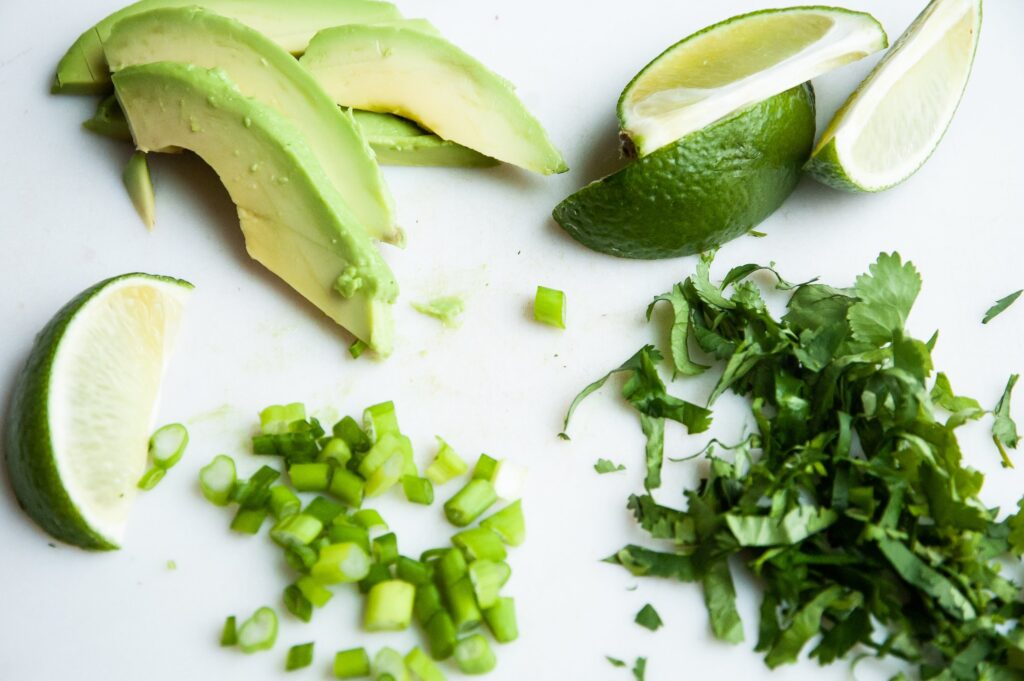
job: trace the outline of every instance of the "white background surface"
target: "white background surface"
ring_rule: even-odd
[[[564,409],[576,391],[658,335],[641,318],[649,299],[693,271],[694,258],[638,263],[590,253],[562,233],[548,215],[562,197],[617,165],[614,102],[632,75],[671,42],[729,15],[771,6],[763,0],[597,2],[593,0],[399,2],[406,16],[426,16],[454,41],[508,78],[562,148],[572,171],[546,179],[507,167],[488,170],[386,169],[409,247],[385,254],[401,282],[397,351],[386,363],[349,360],[344,336],[284,285],[246,257],[230,202],[213,173],[194,158],[154,158],[158,226],[147,234],[126,198],[119,175],[131,149],[80,128],[94,108],[94,99],[47,95],[55,63],[77,34],[117,6],[116,0],[30,2],[6,0],[0,6],[0,288],[0,385],[5,399],[36,333],[59,307],[80,290],[105,277],[136,270],[181,276],[197,285],[165,386],[159,420],[187,422],[193,439],[186,457],[155,491],[139,496],[123,551],[95,555],[49,541],[17,507],[5,481],[0,500],[0,675],[1,681],[225,679],[280,679],[288,645],[316,640],[316,664],[294,678],[324,679],[333,651],[354,645],[411,647],[419,634],[367,635],[359,632],[357,599],[341,593],[306,626],[285,614],[275,650],[249,657],[215,645],[225,615],[245,616],[263,603],[279,607],[288,572],[268,539],[235,536],[226,529],[232,514],[202,501],[195,472],[217,452],[231,453],[247,473],[260,463],[244,450],[259,407],[298,399],[333,416],[393,398],[422,463],[434,455],[433,434],[442,434],[467,458],[482,451],[524,462],[531,471],[525,499],[530,540],[511,555],[522,636],[499,650],[495,679],[629,679],[603,658],[648,656],[648,680],[699,678],[848,679],[845,664],[822,670],[808,661],[769,674],[749,642],[732,648],[711,639],[698,586],[639,580],[598,560],[641,536],[624,509],[626,496],[641,488],[641,434],[633,416],[607,388],[580,409],[571,444],[556,439]],[[992,301],[1023,286],[1024,144],[1019,133],[1024,6],[1019,0],[988,0],[980,50],[962,109],[937,154],[910,182],[879,196],[851,196],[805,181],[782,209],[762,225],[766,239],[742,238],[722,249],[718,267],[774,260],[787,278],[848,285],[882,249],[899,251],[918,265],[925,283],[910,325],[920,338],[942,329],[935,359],[957,389],[993,406],[1009,373],[1023,370],[1024,302],[984,328],[979,319]],[[1011,508],[1024,487],[1024,468],[1003,472],[983,421],[962,437],[969,462],[989,474],[985,500]],[[449,531],[437,505],[423,512],[393,496],[380,505],[410,555],[444,542]],[[529,303],[537,283],[566,290],[570,325],[564,333],[529,321]],[[821,125],[876,59],[870,59],[817,80]],[[408,301],[455,293],[467,298],[463,326],[454,332],[412,311]],[[895,39],[924,3],[905,0],[856,0],[850,7],[874,12]],[[695,480],[697,463],[670,465],[659,499],[675,504],[682,484]],[[722,399],[713,433],[733,440],[742,427],[740,404]],[[756,638],[756,593],[742,577],[740,602],[748,639]],[[631,623],[646,602],[655,604],[667,626],[653,634]],[[668,455],[690,454],[708,439],[672,433]],[[598,477],[591,466],[599,456],[626,463],[628,472]],[[707,381],[673,385],[677,394],[703,400]]]

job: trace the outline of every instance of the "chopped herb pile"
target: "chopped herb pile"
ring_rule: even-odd
[[[794,286],[778,278],[777,288],[793,291],[783,318],[773,318],[750,275],[763,268],[751,264],[731,269],[720,284],[710,282],[711,256],[702,257],[696,273],[656,300],[670,303],[674,312],[670,338],[673,373],[688,377],[708,370],[690,355],[693,346],[722,368],[708,406],[728,389],[749,398],[754,431],[733,447],[705,447],[708,472],[697,488],[685,491],[685,510],[660,505],[649,493],[631,496],[628,506],[645,532],[672,545],[667,551],[628,546],[608,559],[634,573],[702,584],[712,631],[720,639],[735,643],[744,640],[729,561],[734,558],[757,577],[764,590],[756,645],[770,668],[795,661],[813,640],[809,655],[825,665],[853,653],[891,656],[914,664],[923,679],[1017,679],[1024,673],[1024,605],[1018,585],[1002,574],[1002,564],[1024,552],[1024,511],[1001,522],[979,497],[984,476],[963,464],[955,430],[986,413],[977,401],[954,394],[947,376],[934,370],[931,353],[937,337],[925,343],[907,334],[905,324],[922,282],[915,268],[895,254],[882,254],[851,289],[811,282]],[[628,375],[622,394],[638,412],[647,439],[648,489],[659,486],[664,419],[678,420],[695,433],[707,427],[709,412],[668,395],[655,367],[662,357],[647,346],[617,370]],[[1009,407],[1014,375],[995,410],[993,437],[1001,449],[1016,447],[1018,437]],[[571,407],[600,386],[604,379],[586,388]]]

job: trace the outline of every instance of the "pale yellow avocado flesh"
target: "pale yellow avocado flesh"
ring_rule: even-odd
[[[170,61],[128,67],[113,76],[114,86],[138,147],[147,152],[177,147],[193,151],[215,169],[236,204],[248,254],[267,267],[335,321],[383,355],[390,351],[392,339],[390,307],[399,292],[393,274],[349,211],[295,127],[269,107],[242,95],[223,72]],[[335,288],[340,276],[356,290],[347,298]]]

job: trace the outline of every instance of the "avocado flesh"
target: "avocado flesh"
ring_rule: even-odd
[[[116,92],[140,151],[159,151],[172,147],[192,150],[215,169],[236,205],[248,253],[344,328],[382,354],[390,352],[392,336],[390,308],[399,291],[392,273],[348,209],[296,128],[272,108],[242,95],[223,72],[169,61],[125,68],[112,77]],[[362,285],[348,298],[334,288],[344,273],[348,281]]]
[[[349,23],[391,21],[402,18],[393,4],[376,0],[290,0],[286,2],[271,0],[142,0],[111,14],[81,35],[69,49],[59,63],[52,91],[56,93],[81,94],[104,94],[110,90],[110,77],[104,53],[104,44],[115,24],[122,19],[153,9],[171,7],[201,6],[207,9],[238,20],[265,35],[291,53],[301,54],[311,37],[321,29]]]
[[[112,71],[116,72],[131,65],[164,61],[188,63],[207,68],[221,68],[244,95],[268,105],[289,120],[299,131],[355,217],[372,238],[390,241],[397,239],[392,200],[372,150],[351,118],[341,111],[308,72],[286,51],[258,32],[235,20],[200,9],[188,7],[153,10],[124,19],[111,32],[105,46],[106,57]]]
[[[378,162],[385,165],[410,166],[487,167],[497,165],[498,161],[451,141],[445,140],[421,128],[413,122],[395,115],[358,110],[352,110],[352,114],[361,131],[373,149]]]
[[[564,172],[568,167],[542,127],[517,97],[511,85],[470,56],[442,38],[406,28],[391,26],[349,25],[323,30],[311,40],[301,61],[340,106],[399,115],[413,120],[443,139],[453,141],[493,158],[544,174]]]

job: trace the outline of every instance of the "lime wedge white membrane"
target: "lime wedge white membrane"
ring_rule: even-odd
[[[982,17],[982,0],[933,0],[900,38],[835,116],[819,142],[807,169],[815,178],[836,188],[854,191],[881,191],[905,180],[924,164],[940,142],[958,107],[968,82],[979,37]]]
[[[58,539],[93,549],[118,548],[139,478],[146,465],[148,445],[164,369],[192,285],[177,279],[131,273],[99,283],[69,302],[38,336],[28,362],[20,376],[13,395],[5,435],[5,448],[12,485],[21,505],[45,530]]]
[[[887,46],[887,37],[879,23],[868,14],[827,7],[800,7],[780,10],[768,10],[737,16],[692,35],[669,48],[642,70],[624,90],[617,105],[621,129],[638,155],[643,156],[707,126],[739,110],[790,89],[839,66],[858,60]]]

